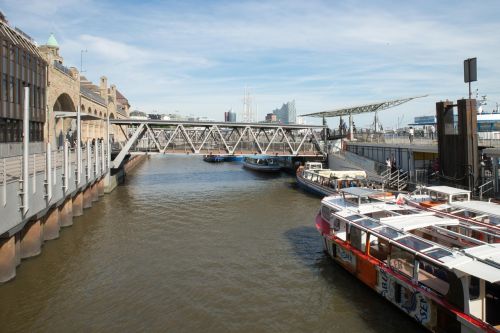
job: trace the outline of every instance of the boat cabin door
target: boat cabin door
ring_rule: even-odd
[[[481,320],[486,321],[486,308],[485,281],[476,277],[472,276],[467,276],[466,279],[468,279],[468,296],[469,314]]]

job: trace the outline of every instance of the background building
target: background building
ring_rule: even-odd
[[[268,122],[277,122],[277,118],[276,114],[272,113],[268,113],[265,118],[265,121]]]
[[[76,113],[79,105],[82,114],[81,135],[81,140],[84,141],[106,137],[106,119],[121,119],[128,118],[130,106],[128,101],[117,89],[115,85],[108,86],[108,80],[104,75],[100,79],[99,86],[93,83],[79,73],[75,67],[65,67],[63,59],[59,52],[59,46],[55,37],[52,33],[46,43],[38,48],[48,65],[47,109],[48,113],[45,134],[45,141],[60,147],[66,139],[72,142],[76,139],[77,132],[76,119]],[[109,130],[113,140],[124,139],[122,131],[116,130],[114,124]]]
[[[279,123],[287,124],[291,124],[296,123],[296,115],[295,100],[293,100],[282,105],[281,109],[277,109],[273,110],[273,114],[275,114]]]
[[[30,96],[29,101],[30,124],[29,135],[31,142],[43,142],[44,136],[44,126],[46,118],[46,90],[47,86],[46,73],[47,63],[37,48],[34,41],[27,35],[17,28],[12,29],[0,11],[0,37],[1,41],[0,56],[2,63],[0,67],[0,143],[13,143],[22,141],[23,121],[24,87],[29,87]]]
[[[233,110],[231,108],[230,110],[224,113],[224,121],[227,122],[236,122],[237,117],[235,112],[231,111]]]

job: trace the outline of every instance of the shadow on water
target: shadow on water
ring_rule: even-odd
[[[338,294],[341,299],[348,300],[355,308],[359,310],[357,314],[361,320],[366,321],[375,332],[387,333],[390,331],[399,332],[404,329],[407,333],[412,332],[427,332],[409,317],[394,306],[339,265],[323,251],[321,239],[315,227],[303,226],[286,231],[284,235],[291,245],[294,254],[304,265],[310,269],[313,275],[321,277],[330,288],[332,294]]]
[[[298,191],[307,196],[311,198],[313,198],[321,200],[323,197],[318,196],[318,195],[306,190],[302,187],[298,185],[297,181],[295,181],[287,184],[287,187],[293,190]]]

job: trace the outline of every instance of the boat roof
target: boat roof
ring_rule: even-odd
[[[449,195],[466,194],[470,194],[470,191],[468,190],[461,189],[448,186],[424,186],[426,187],[422,187],[425,189],[442,193]]]
[[[396,216],[388,217],[380,219],[381,223],[388,225],[392,227],[401,231],[409,231],[430,226],[440,226],[459,225],[459,219],[444,218],[436,216],[434,213],[418,213],[420,214],[411,215],[411,219],[408,219],[408,215]]]
[[[306,172],[310,172],[318,174],[321,176],[326,177],[347,178],[353,178],[351,179],[360,178],[366,178],[366,172],[362,170],[341,170],[319,169],[321,170],[315,169],[317,170],[306,170]]]
[[[494,203],[474,200],[475,201],[463,201],[453,202],[449,204],[454,208],[458,208],[477,213],[487,214],[487,215],[499,217],[500,219],[500,205]]]
[[[370,196],[376,194],[383,193],[379,190],[366,188],[358,187],[351,187],[347,188],[344,188],[340,190],[343,193],[361,197],[362,196]]]

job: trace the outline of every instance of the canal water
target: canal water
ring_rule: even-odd
[[[127,176],[126,183],[99,201],[81,217],[75,218],[73,227],[62,229],[60,239],[45,243],[41,256],[25,261],[19,266],[14,280],[0,287],[0,332],[327,332],[422,332],[421,328],[409,318],[339,267],[323,254],[319,237],[314,227],[314,218],[321,200],[296,188],[294,178],[287,175],[263,175],[243,169],[239,163],[209,164],[194,156],[170,157],[161,156],[148,159]]]

